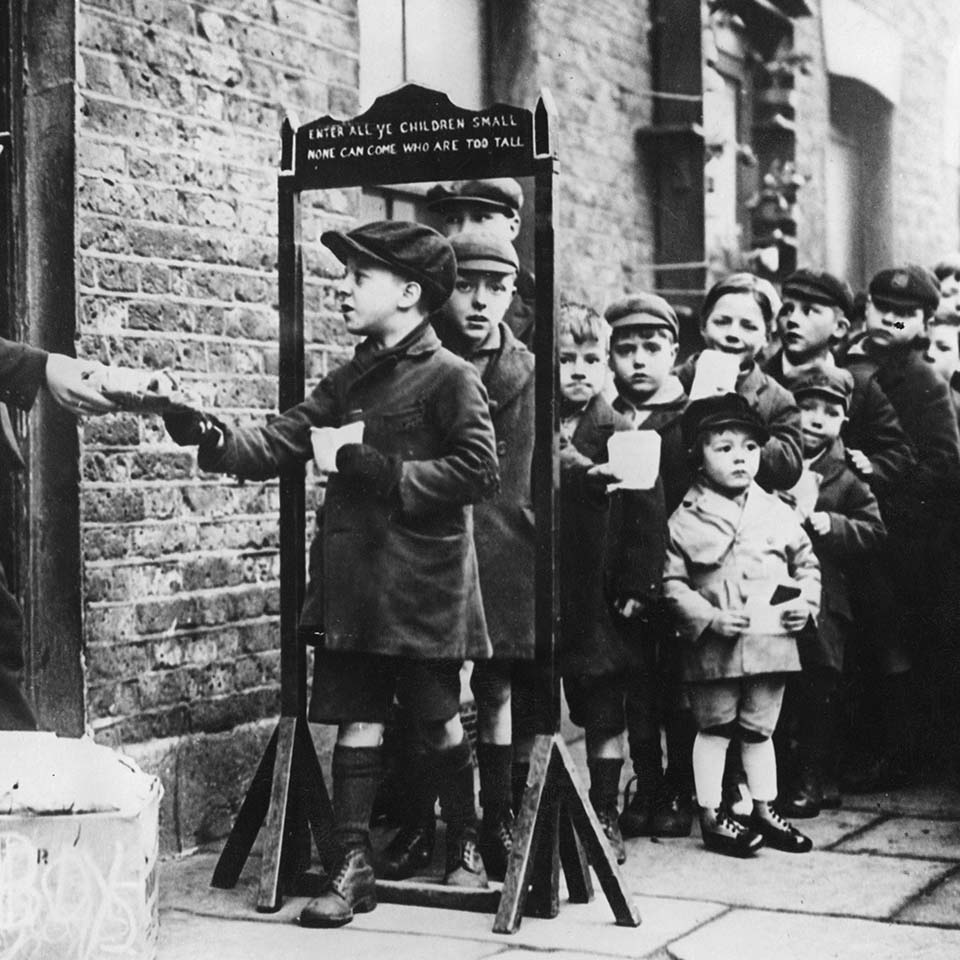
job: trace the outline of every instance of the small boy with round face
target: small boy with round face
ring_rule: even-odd
[[[777,318],[781,347],[764,365],[765,372],[779,383],[789,388],[789,382],[810,366],[835,366],[833,352],[843,341],[849,329],[848,315],[852,308],[853,296],[847,283],[827,272],[804,268],[787,277],[782,286],[782,304]],[[889,401],[869,371],[857,367],[853,371],[854,389],[849,404],[847,428],[845,434],[847,457],[859,475],[878,490],[887,487],[907,470],[914,460],[910,444]]]
[[[934,274],[938,282],[940,299],[936,312],[938,317],[954,317],[960,324],[960,253],[945,258],[938,263],[934,269]]]
[[[808,514],[802,517],[820,563],[823,600],[816,630],[804,631],[799,640],[802,673],[788,678],[790,714],[780,721],[796,731],[797,750],[793,762],[780,764],[791,771],[778,808],[785,817],[814,817],[830,798],[836,774],[837,753],[836,746],[837,699],[846,644],[854,623],[849,587],[850,577],[887,535],[876,499],[866,484],[847,466],[841,433],[855,388],[852,373],[836,366],[812,365],[799,370],[787,382],[800,407],[803,432],[805,467],[816,475],[817,488],[816,503],[797,506]]]
[[[693,400],[683,415],[683,432],[698,468],[698,478],[669,522],[670,537],[664,574],[664,593],[674,609],[683,650],[684,677],[699,732],[693,745],[693,768],[703,841],[708,849],[732,856],[751,856],[763,844],[795,854],[811,850],[812,842],[776,813],[777,767],[771,736],[778,720],[787,675],[800,670],[796,636],[819,613],[820,570],[808,539],[792,509],[754,483],[769,434],[761,416],[737,393]],[[745,827],[722,806],[722,782],[727,749],[737,735],[754,812]],[[781,603],[776,596],[785,591],[788,596]]]

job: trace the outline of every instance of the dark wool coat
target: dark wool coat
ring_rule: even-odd
[[[860,338],[838,356],[838,362],[856,374],[872,373],[894,408],[904,431],[913,444],[917,462],[889,490],[879,493],[882,509],[891,534],[919,534],[923,528],[941,523],[944,517],[955,513],[960,486],[960,436],[948,385],[924,358],[927,343],[924,339],[879,353],[870,351],[869,343]],[[857,345],[863,345],[868,352],[857,352]]]
[[[24,695],[20,683],[20,677],[24,664],[22,644],[22,615],[18,601],[8,588],[4,571],[0,566],[0,729],[36,729],[36,723],[32,709]],[[0,403],[12,405],[25,410],[30,408],[45,377],[46,352],[26,345],[0,339]],[[10,470],[19,458],[13,449],[9,450],[4,446],[0,468]],[[1,414],[6,418],[7,412],[4,407]]]
[[[535,326],[536,308],[536,285],[534,275],[521,265],[516,282],[516,293],[505,316],[504,321],[518,340],[532,351]]]
[[[854,389],[850,402],[843,434],[847,448],[860,450],[867,456],[873,467],[873,473],[863,478],[877,495],[881,496],[899,482],[915,462],[913,447],[902,427],[892,404],[878,383],[876,370],[860,364],[848,368],[854,379]],[[783,369],[782,352],[778,350],[764,366],[765,372],[783,386],[785,379]]]
[[[499,351],[479,354],[471,359],[477,366],[488,393],[500,467],[500,490],[495,496],[474,506],[474,537],[479,565],[480,583],[488,630],[495,657],[529,659],[534,657],[535,537],[531,492],[531,473],[535,434],[535,383],[533,354],[516,339],[505,324],[500,324],[501,344]]]
[[[643,405],[634,409],[648,411],[648,416],[633,428],[640,430],[648,429],[657,431],[661,437],[660,476],[663,484],[666,510],[668,517],[679,505],[695,479],[696,473],[681,435],[680,424],[682,414],[689,400],[685,393],[678,397],[661,404]],[[629,416],[630,406],[619,396],[613,400],[612,407],[617,412]]]
[[[561,449],[560,523],[559,527],[560,659],[564,677],[603,676],[626,669],[634,660],[628,636],[611,602],[622,597],[638,597],[651,606],[660,598],[666,528],[662,482],[650,491],[616,491],[609,495],[586,480],[586,472],[593,464],[607,462],[607,441],[615,430],[631,430],[630,422],[615,412],[601,395],[591,399],[574,433],[571,445]]]
[[[471,504],[495,493],[498,481],[495,441],[486,394],[475,367],[443,348],[433,329],[425,321],[393,348],[376,352],[368,340],[358,347],[352,360],[324,379],[306,400],[259,428],[228,430],[224,447],[200,466],[244,477],[263,479],[312,459],[310,428],[363,420],[365,442],[383,453],[401,457],[402,469],[398,492],[388,501],[335,473],[330,476],[310,557],[310,582],[301,618],[301,631],[320,635],[327,650],[441,659],[483,658],[491,655],[479,589]]]
[[[824,665],[839,671],[843,669],[845,641],[850,632],[854,619],[848,574],[866,555],[876,551],[887,535],[876,498],[866,484],[856,476],[847,464],[843,444],[838,439],[832,447],[811,463],[810,468],[822,477],[815,511],[829,513],[831,524],[829,533],[823,536],[808,530],[817,557],[820,563],[822,591],[821,612],[817,630],[801,635],[800,648],[801,661],[804,667],[813,664]]]
[[[786,490],[796,484],[802,471],[802,438],[799,409],[791,393],[754,364],[748,371],[739,373],[735,390],[747,399],[753,409],[761,415],[768,427],[771,436],[761,453],[760,469],[756,479],[758,484],[766,490]],[[694,354],[675,372],[688,394],[694,379],[698,354]]]
[[[664,595],[676,614],[680,642],[683,646],[683,678],[688,681],[701,681],[769,673],[800,671],[796,636],[779,629],[775,633],[745,632],[731,638],[717,634],[709,627],[719,610],[743,609],[746,591],[761,586],[772,595],[775,585],[796,583],[815,620],[820,606],[820,569],[811,544],[794,511],[774,495],[753,483],[742,506],[699,480],[669,520],[669,543],[664,571]]]

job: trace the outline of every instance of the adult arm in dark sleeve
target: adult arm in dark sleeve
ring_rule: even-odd
[[[865,484],[852,478],[844,491],[839,511],[826,511],[830,519],[830,531],[824,536],[813,533],[812,538],[819,549],[840,559],[864,554],[876,548],[886,537],[886,530],[876,498]]]
[[[872,463],[874,473],[864,478],[876,492],[882,492],[897,484],[907,473],[915,462],[914,450],[908,437],[901,425],[893,406],[882,389],[873,378],[869,377],[862,382],[862,399],[858,409],[848,425],[848,447],[862,451]]]
[[[0,401],[25,410],[33,405],[37,392],[45,380],[45,369],[48,356],[47,352],[21,343],[0,339]]]
[[[802,434],[799,408],[790,393],[771,380],[779,395],[771,408],[767,419],[770,438],[761,451],[760,467],[757,476],[757,484],[768,490],[786,490],[794,486],[799,480],[802,470]]]

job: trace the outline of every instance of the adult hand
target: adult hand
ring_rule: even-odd
[[[807,521],[808,525],[813,532],[820,536],[825,536],[829,534],[831,529],[831,520],[828,513],[822,511],[818,511],[809,515]]]
[[[863,476],[870,476],[875,472],[872,463],[863,451],[849,448],[846,451],[848,459],[856,471]]]
[[[102,414],[115,411],[118,407],[102,394],[97,384],[100,379],[97,375],[107,368],[95,361],[75,359],[59,353],[52,353],[48,355],[45,368],[46,384],[51,396],[60,406],[77,415],[88,414]]]
[[[198,445],[211,430],[222,428],[222,424],[215,418],[201,411],[200,410],[176,410],[165,413],[163,417],[165,428],[173,441],[181,446]]]
[[[743,631],[750,627],[750,618],[741,611],[733,610],[719,611],[709,625],[714,632],[726,637],[732,638],[737,636]]]
[[[591,487],[605,491],[608,485],[622,481],[623,478],[617,473],[613,471],[607,463],[595,464],[586,471],[586,478],[587,482]]]
[[[810,613],[809,608],[805,602],[798,601],[785,607],[781,613],[781,623],[785,630],[791,633],[796,633],[803,629],[810,617]]]

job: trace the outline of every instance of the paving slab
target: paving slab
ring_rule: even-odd
[[[845,854],[819,851],[798,855],[763,849],[755,858],[740,860],[704,851],[699,837],[648,844],[642,853],[634,849],[624,868],[631,889],[637,894],[675,897],[683,899],[720,901],[735,906],[876,918],[885,918],[901,908],[916,894],[954,868],[950,861],[902,859],[864,854]]]
[[[835,917],[813,917],[735,909],[669,946],[669,955],[677,960],[906,960],[953,960],[960,955],[960,931]]]
[[[597,883],[595,900],[589,904],[572,904],[562,901],[559,917],[552,920],[524,919],[518,932],[509,936],[492,933],[493,916],[430,908],[382,904],[372,913],[359,916],[349,928],[388,933],[393,931],[445,938],[476,940],[502,946],[590,952],[597,956],[643,957],[724,912],[728,907],[718,903],[684,901],[651,895],[635,897],[643,922],[639,928],[616,927],[611,911]],[[208,887],[217,855],[200,854],[186,858],[161,862],[160,873],[160,913],[188,913],[197,917],[219,918],[269,926],[293,926],[306,898],[290,897],[276,913],[256,913],[257,861],[251,858],[234,890],[221,890]]]
[[[960,819],[960,789],[952,785],[925,785],[923,786],[870,794],[844,795],[844,807],[851,810],[859,810],[905,816],[941,819]]]
[[[912,923],[927,923],[960,928],[960,868],[958,868],[942,882],[924,891],[896,915],[896,920]]]
[[[332,930],[309,930],[290,924],[280,926],[224,920],[175,912],[163,916],[157,960],[209,960],[211,955],[226,958],[254,957],[269,958],[281,957],[285,960],[315,960],[319,956],[340,957],[354,960],[421,960],[429,956],[440,958],[455,957],[459,960],[482,960],[500,953],[502,949],[492,949],[489,943],[394,932],[390,934],[360,930],[354,925]]]
[[[883,819],[883,815],[869,811],[837,809],[824,811],[814,818],[793,820],[794,825],[813,840],[815,850],[820,851],[830,849],[850,835],[858,832]],[[695,834],[698,828],[694,826]]]
[[[895,817],[881,821],[855,836],[840,842],[833,849],[839,852],[873,852],[897,856],[922,857],[934,859],[960,861],[960,821],[922,819],[911,817]]]

